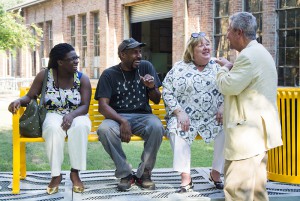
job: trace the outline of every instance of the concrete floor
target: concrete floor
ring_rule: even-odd
[[[119,180],[114,177],[114,170],[87,171],[81,172],[81,177],[86,188],[83,194],[72,193],[72,184],[69,178],[69,172],[63,172],[63,180],[60,186],[59,193],[52,195],[47,195],[45,190],[51,177],[50,172],[28,172],[26,179],[21,181],[21,192],[17,195],[11,194],[11,180],[12,176],[11,172],[0,172],[0,200],[6,200],[47,201],[78,201],[85,200],[130,201],[170,201],[168,200],[177,201],[192,201],[196,200],[201,201],[220,201],[224,200],[224,192],[216,189],[212,183],[208,180],[209,168],[194,168],[192,171],[193,182],[195,187],[193,192],[182,194],[174,193],[180,187],[180,177],[178,173],[174,172],[170,169],[154,169],[152,177],[156,184],[156,190],[152,191],[147,190],[143,190],[136,186],[128,192],[119,192],[116,187]],[[269,181],[267,185],[268,193],[271,201],[300,201],[300,185],[294,185]]]

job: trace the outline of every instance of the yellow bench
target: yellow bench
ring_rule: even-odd
[[[17,195],[20,191],[20,179],[26,179],[26,143],[43,142],[45,141],[42,137],[36,138],[28,138],[20,136],[19,127],[19,120],[20,116],[24,113],[25,108],[22,106],[14,116],[13,114],[13,170],[12,193]],[[96,133],[97,129],[100,124],[104,119],[104,116],[98,112],[98,102],[94,99],[95,87],[92,90],[92,95],[89,110],[89,116],[92,123],[92,127],[91,132],[88,137],[88,142],[98,142],[98,137]],[[164,104],[162,99],[157,105],[150,101],[151,106],[153,114],[157,115],[162,122],[165,127],[166,123],[164,118],[166,113]],[[20,97],[25,96],[30,88],[20,88]],[[134,135],[131,137],[131,141],[139,141],[143,138]],[[168,138],[164,137],[162,138],[165,140]],[[199,136],[196,138],[201,139],[201,137]]]

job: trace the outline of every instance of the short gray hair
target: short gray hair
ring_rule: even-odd
[[[251,13],[247,12],[238,12],[229,17],[231,27],[234,29],[238,29],[243,30],[244,34],[245,34],[246,38],[253,40],[257,39],[256,38],[256,34],[257,26],[256,19]]]

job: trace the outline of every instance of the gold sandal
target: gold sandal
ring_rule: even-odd
[[[53,179],[57,179],[55,178],[60,177],[60,181],[58,185],[53,187],[50,187],[48,186],[46,191],[48,195],[51,195],[57,193],[59,189],[59,184],[60,184],[62,180],[62,176],[60,173],[60,176],[54,177],[51,178]]]
[[[73,192],[77,193],[81,193],[84,192],[84,186],[79,186],[73,185]],[[73,173],[78,175],[79,181],[81,181],[78,174],[79,171],[75,169],[71,168],[70,178],[73,184],[73,180],[71,174]]]

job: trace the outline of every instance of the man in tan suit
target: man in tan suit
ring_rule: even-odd
[[[267,155],[267,150],[282,145],[280,125],[276,103],[277,87],[277,73],[275,64],[273,59],[269,52],[260,44],[256,40],[256,19],[252,14],[245,12],[239,12],[231,16],[229,20],[229,27],[227,31],[227,38],[230,43],[230,48],[236,50],[240,53],[234,63],[232,63],[222,57],[216,60],[222,66],[217,76],[217,84],[221,93],[225,95],[225,101],[223,122],[225,133],[225,147],[224,152],[226,161],[224,170],[225,182],[224,192],[226,201],[264,201],[269,200],[266,189],[267,177],[266,171]]]

